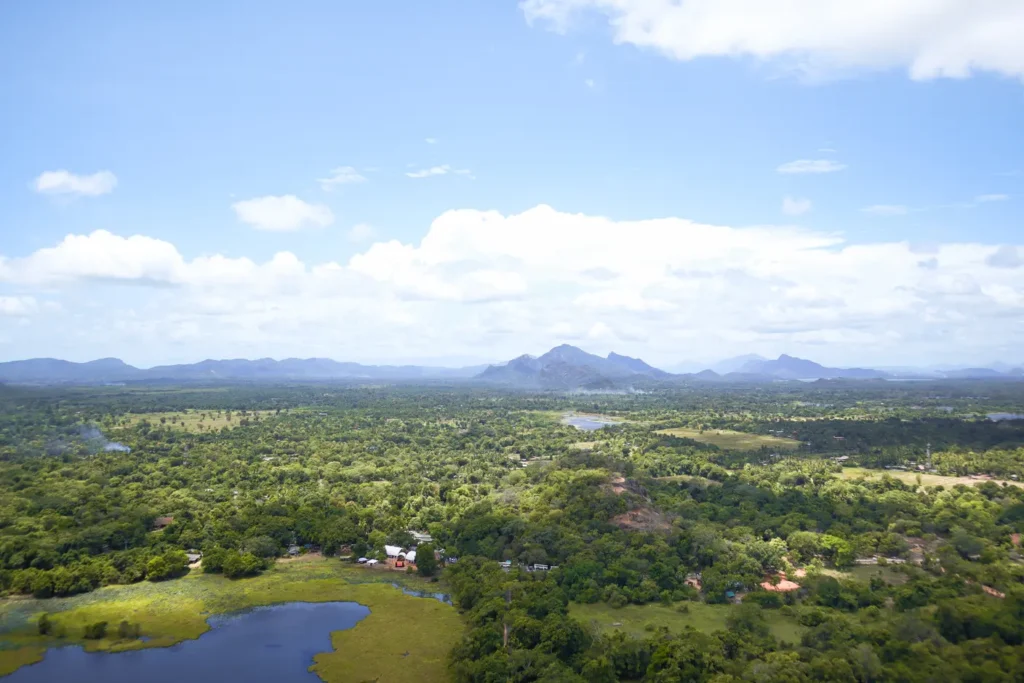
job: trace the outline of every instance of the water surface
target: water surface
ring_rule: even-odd
[[[329,633],[351,628],[371,613],[368,608],[353,602],[304,603],[297,602],[257,608],[211,617],[208,621],[212,629],[195,640],[186,641],[170,647],[115,653],[87,653],[80,647],[72,646],[48,650],[42,662],[22,668],[1,679],[5,683],[55,683],[61,681],[80,683],[196,683],[238,681],[249,683],[320,683],[321,679],[309,671],[315,654],[333,650]]]
[[[593,416],[582,416],[568,415],[563,418],[563,424],[571,425],[582,431],[594,431],[612,425],[619,424],[619,422],[610,419]]]
[[[1000,412],[1002,413],[991,413],[987,414],[988,419],[995,422],[1011,420],[1024,420],[1024,414]]]

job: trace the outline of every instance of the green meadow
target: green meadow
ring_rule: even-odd
[[[794,450],[800,446],[800,442],[794,439],[735,431],[726,429],[712,429],[702,430],[687,428],[673,428],[661,430],[655,433],[690,439],[702,443],[713,445],[724,450],[747,451],[758,450],[763,447],[785,450]]]
[[[671,632],[678,631],[687,626],[706,633],[726,629],[726,619],[733,605],[718,605],[695,602],[686,602],[671,606],[654,603],[643,605],[629,605],[619,608],[612,607],[606,603],[582,604],[570,604],[570,614],[585,624],[591,625],[603,632],[612,632],[619,630],[636,637],[645,637],[658,628],[665,627]],[[777,610],[764,610],[763,612],[772,633],[778,640],[797,644],[804,629],[793,617],[785,616]],[[685,605],[686,611],[680,611],[680,607]]]

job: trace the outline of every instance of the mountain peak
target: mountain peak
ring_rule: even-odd
[[[596,387],[604,388],[617,382],[630,382],[634,380],[670,377],[668,373],[653,367],[641,360],[612,352],[606,357],[595,355],[569,344],[560,344],[537,358],[522,356],[503,365],[489,367],[480,375],[481,379],[524,386],[536,386],[565,389]]]

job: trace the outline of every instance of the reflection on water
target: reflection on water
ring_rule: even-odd
[[[582,431],[594,431],[612,425],[620,424],[617,421],[593,416],[582,416],[568,415],[563,418],[562,423],[568,425],[573,426]]]
[[[55,683],[61,681],[80,683],[165,683],[235,681],[250,683],[319,683],[320,679],[308,670],[315,654],[333,650],[329,633],[351,628],[371,613],[367,607],[351,602],[329,602],[325,603],[293,603],[257,608],[209,618],[210,630],[198,638],[169,647],[114,653],[88,653],[76,646],[50,649],[40,663],[21,668],[3,679],[3,683]]]

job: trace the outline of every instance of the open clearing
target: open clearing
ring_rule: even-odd
[[[938,486],[951,487],[959,484],[970,485],[979,485],[986,482],[990,482],[1000,485],[1022,486],[1021,482],[991,479],[982,479],[965,476],[949,476],[906,470],[871,469],[855,467],[848,467],[842,469],[841,478],[850,480],[863,479],[877,480],[887,475],[904,483],[913,485],[917,483],[920,476],[920,486]]]
[[[255,418],[263,419],[276,413],[273,411],[246,411],[243,415],[241,411],[194,410],[181,412],[132,413],[123,415],[118,418],[118,426],[133,426],[145,421],[153,425],[192,432],[217,431],[225,427],[230,429],[240,426],[243,420],[250,422]]]
[[[801,442],[796,440],[780,437],[740,432],[726,429],[701,430],[688,428],[675,428],[656,431],[656,433],[694,440],[698,442],[712,445],[727,450],[752,451],[764,447],[782,450],[794,450],[800,446]]]
[[[407,583],[410,588],[437,591],[438,585],[390,572],[378,574],[347,566],[334,558],[281,564],[257,577],[233,581],[220,576],[193,572],[184,578],[159,583],[143,582],[127,586],[113,586],[71,598],[43,600],[23,599],[0,602],[0,676],[41,659],[47,647],[78,643],[91,651],[115,651],[167,646],[188,639],[197,638],[209,629],[205,619],[212,614],[229,612],[249,607],[297,601],[313,602],[352,601],[367,606],[372,613],[351,629],[331,634],[334,651],[315,655],[313,669],[327,683],[373,680],[424,683],[449,681],[446,657],[464,629],[455,609],[436,600],[409,596],[384,581]],[[108,638],[96,641],[81,641],[84,626],[102,620],[116,626],[123,618],[139,624],[148,641]],[[33,622],[43,610],[49,613],[58,631],[66,631],[66,639],[39,637]]]
[[[726,619],[732,605],[716,605],[694,602],[683,602],[689,608],[687,613],[678,611],[677,606],[669,606],[661,604],[629,605],[619,608],[612,607],[606,603],[582,604],[570,604],[570,614],[585,624],[592,624],[602,631],[611,632],[618,630],[637,637],[645,637],[651,635],[646,627],[650,626],[654,629],[663,626],[674,632],[688,626],[705,633],[726,628]],[[776,610],[763,610],[764,615],[774,636],[781,641],[797,644],[804,630],[795,619],[781,614]]]
[[[900,571],[893,566],[863,565],[852,567],[844,572],[841,572],[839,578],[853,578],[858,580],[867,582],[876,577],[882,579],[886,584],[893,585],[901,585],[907,582],[909,579],[908,575]]]

